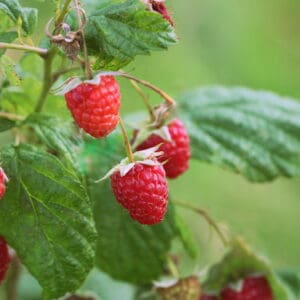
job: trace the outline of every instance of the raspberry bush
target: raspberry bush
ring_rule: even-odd
[[[35,8],[22,6],[18,0],[0,0],[0,132],[6,139],[0,146],[0,265],[1,297],[11,300],[19,299],[20,283],[27,279],[34,282],[36,295],[31,299],[97,299],[102,295],[97,285],[106,275],[131,284],[132,299],[162,299],[195,300],[204,299],[241,300],[296,300],[288,285],[283,284],[282,277],[273,270],[270,263],[259,255],[240,238],[226,231],[203,209],[180,201],[168,186],[168,178],[173,180],[188,171],[191,159],[207,162],[236,173],[255,183],[269,182],[279,177],[300,177],[300,105],[296,100],[282,97],[271,92],[254,91],[247,88],[206,87],[186,92],[174,99],[160,87],[135,76],[129,64],[139,55],[149,55],[152,51],[165,50],[177,43],[176,24],[165,0],[119,0],[93,1],[61,0],[53,1],[55,10],[43,30],[37,27],[39,11]],[[197,266],[199,251],[195,238],[178,211],[180,206],[191,210],[205,219],[224,245],[224,257],[204,271]],[[122,102],[126,101],[119,84],[126,81],[137,93],[132,105],[141,99],[145,106],[144,112],[125,116],[121,111]],[[159,96],[160,102],[155,106],[145,90],[150,90]],[[188,270],[182,270],[183,258],[193,262]],[[38,41],[36,33],[44,33]]]

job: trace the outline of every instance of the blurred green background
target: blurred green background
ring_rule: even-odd
[[[236,85],[269,90],[285,95],[300,98],[300,2],[296,0],[226,0],[168,0],[167,2],[174,16],[176,27],[180,40],[178,45],[165,52],[155,53],[148,57],[139,57],[127,70],[161,87],[174,96],[185,90],[201,86],[219,84],[231,86]],[[300,228],[298,224],[300,217],[300,180],[281,179],[269,184],[251,184],[241,177],[204,163],[193,162],[189,172],[177,180],[170,183],[172,193],[176,199],[193,203],[209,210],[212,216],[228,225],[229,229],[241,235],[260,252],[270,258],[277,269],[300,268]],[[199,244],[200,254],[198,261],[199,268],[203,268],[216,259],[222,249],[212,232],[199,216],[185,210],[180,210],[192,228]],[[122,81],[123,87],[123,112],[129,112],[142,109],[142,105],[138,98],[128,85]],[[42,12],[41,27],[51,16],[51,1],[21,1],[25,5],[39,6]]]

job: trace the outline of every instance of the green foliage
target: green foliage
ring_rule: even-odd
[[[173,220],[173,212],[170,208],[167,216],[163,222],[157,225],[151,226],[143,226],[131,219],[129,215],[116,201],[112,193],[109,182],[102,184],[97,184],[91,187],[91,197],[95,203],[95,207],[94,211],[97,230],[99,235],[97,247],[96,265],[114,278],[125,281],[135,283],[148,283],[157,278],[163,273],[164,263],[167,254],[170,249],[172,240],[175,236]]]
[[[17,37],[17,32],[13,31],[9,31],[9,32],[0,33],[0,42],[4,42],[9,43],[13,42]],[[0,58],[5,52],[4,48],[3,50],[0,50]]]
[[[203,285],[204,292],[213,292],[217,293],[228,284],[236,283],[237,281],[254,274],[264,274],[268,279],[272,288],[275,299],[286,300],[293,300],[289,296],[287,291],[275,274],[266,260],[256,254],[242,242],[238,240],[236,240],[229,251],[220,262],[210,268],[207,278]]]
[[[2,132],[8,130],[12,128],[16,125],[16,122],[13,121],[9,119],[2,117],[0,117],[0,132]]]
[[[37,24],[37,16],[38,12],[35,8],[22,7],[18,1],[16,0],[0,0],[0,10],[6,15],[17,25],[20,23],[22,28],[26,34],[32,34]]]
[[[260,182],[270,181],[279,176],[294,177],[300,177],[300,142],[299,138],[300,126],[300,104],[294,100],[281,97],[269,92],[258,92],[244,88],[207,87],[189,92],[181,96],[180,110],[187,126],[192,142],[193,158],[206,161],[241,174],[251,181]]]
[[[146,6],[138,0],[125,0],[121,1],[116,1],[111,4],[109,2],[95,6],[88,19],[88,23],[85,32],[89,51],[98,57],[98,61],[94,67],[96,69],[102,69],[117,70],[131,62],[135,56],[149,54],[151,50],[160,50],[165,49],[176,42],[176,38],[173,27],[158,14],[146,10]]]
[[[64,166],[56,157],[27,144],[22,144],[18,146],[5,146],[0,153],[0,160],[9,178],[8,189],[0,204],[0,234],[5,236],[8,242],[17,252],[22,262],[35,277],[43,288],[46,299],[56,298],[79,288],[85,278],[93,266],[95,251],[95,242],[96,236],[90,203],[86,191],[75,170],[69,166]]]
[[[38,113],[35,113],[28,116],[28,118],[23,123],[32,128],[42,143],[46,146],[51,150],[59,153],[65,155],[70,158],[74,158],[76,149],[75,146],[79,146],[79,138],[75,131],[72,123],[64,121],[59,118]]]

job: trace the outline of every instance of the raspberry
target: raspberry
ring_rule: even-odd
[[[167,20],[173,27],[174,25],[174,23],[170,15],[164,2],[155,0],[153,0],[151,1],[152,5],[152,9],[157,12],[161,14],[165,20]]]
[[[245,279],[244,279],[242,288],[240,291],[236,291],[229,287],[227,287],[221,292],[222,300],[273,300],[272,291],[269,285],[268,281],[265,277],[261,276],[262,277],[249,277]]]
[[[9,266],[10,260],[10,258],[7,244],[3,237],[0,236],[0,284],[4,279],[6,274]]]
[[[120,171],[117,171],[111,175],[111,185],[117,200],[122,206],[128,210],[132,218],[142,224],[151,225],[158,223],[162,221],[166,212],[168,200],[168,188],[164,168],[159,164],[151,166],[140,163],[136,163],[130,171],[126,175],[121,176]]]
[[[119,85],[113,76],[101,76],[101,80],[100,84],[96,85],[88,83],[83,83],[65,94],[67,105],[79,127],[92,136],[98,138],[105,137],[115,129],[119,121],[120,95]]]
[[[0,166],[0,200],[4,195],[6,190],[6,186],[5,183],[7,180],[7,179],[6,175],[4,171]]]
[[[182,122],[178,119],[174,119],[168,126],[169,131],[172,141],[166,141],[161,137],[153,133],[148,139],[137,146],[137,150],[147,149],[162,143],[158,151],[162,151],[164,154],[157,159],[162,163],[167,162],[163,165],[165,170],[167,178],[175,178],[182,174],[189,168],[190,150],[190,142],[188,134]]]

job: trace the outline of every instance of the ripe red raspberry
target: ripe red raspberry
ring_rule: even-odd
[[[158,150],[165,153],[157,159],[162,163],[167,162],[163,165],[165,170],[167,178],[175,178],[182,174],[189,168],[190,150],[190,142],[188,134],[182,122],[178,119],[174,119],[173,121],[169,123],[168,127],[172,142],[166,141],[161,137],[153,133],[148,139],[137,146],[137,150],[141,150],[145,149],[150,148],[159,144],[162,144]]]
[[[113,76],[101,76],[101,81],[99,85],[87,83],[83,83],[65,94],[67,105],[71,112],[78,126],[88,133],[92,136],[97,138],[101,138],[106,136],[114,130],[119,121],[120,97],[120,91],[118,83]]]
[[[4,171],[0,166],[0,200],[4,195],[6,190],[6,186],[5,183],[7,180],[7,179],[6,175]]]
[[[3,237],[0,236],[0,284],[4,279],[6,274],[9,266],[10,260],[9,252],[7,244]]]
[[[151,166],[140,163],[136,163],[132,169],[124,176],[121,176],[120,171],[117,171],[111,175],[111,185],[117,200],[122,206],[128,210],[132,218],[142,224],[151,225],[158,223],[162,221],[166,212],[168,200],[168,187],[165,175],[165,171],[161,165],[157,165]]]
[[[222,300],[273,300],[272,291],[266,278],[262,276],[258,277],[249,277],[245,279],[244,278],[243,285],[241,291],[236,291],[229,287],[227,287],[221,292]]]

